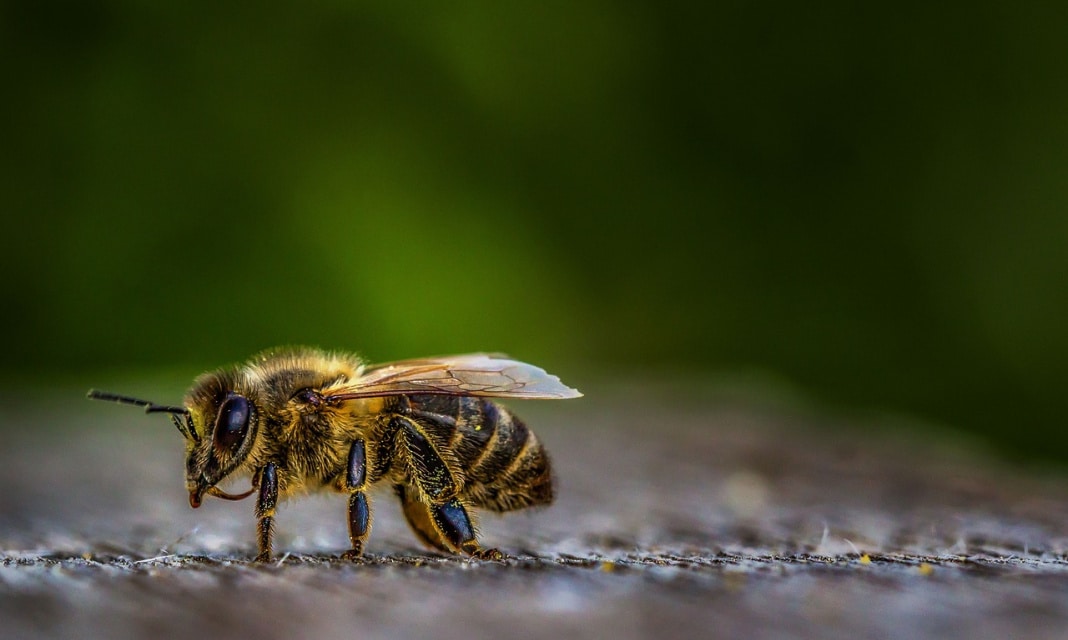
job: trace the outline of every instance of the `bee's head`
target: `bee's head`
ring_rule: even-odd
[[[259,428],[259,413],[254,401],[240,391],[235,383],[236,373],[231,370],[201,375],[187,397],[184,407],[162,405],[132,397],[94,390],[89,391],[88,398],[143,407],[147,413],[168,413],[176,426],[186,439],[186,484],[190,494],[190,504],[195,508],[199,506],[203,495],[208,494],[227,499],[240,499],[251,495],[252,491],[237,495],[229,494],[217,488],[217,484],[241,468],[243,463],[248,457]]]
[[[260,413],[251,393],[238,384],[238,373],[229,370],[206,374],[198,378],[185,400],[189,410],[190,434],[187,440],[186,485],[190,495],[190,503],[194,508],[198,507],[205,493],[223,498],[238,499],[248,495],[233,496],[218,489],[216,485],[243,467],[250,454],[259,426]]]

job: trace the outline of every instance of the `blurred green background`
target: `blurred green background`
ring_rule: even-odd
[[[0,370],[10,391],[60,380],[76,385],[118,371],[177,369],[194,373],[284,342],[359,350],[374,361],[469,350],[500,350],[548,367],[579,387],[588,378],[764,375],[833,408],[900,412],[981,435],[1010,455],[1068,459],[1068,330],[1068,9],[1054,3],[572,3],[286,3],[258,6],[112,0],[103,2],[8,2],[0,6],[2,172],[4,337]]]

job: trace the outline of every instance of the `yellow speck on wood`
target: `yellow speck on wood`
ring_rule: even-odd
[[[932,574],[934,570],[933,566],[927,563],[923,563],[918,566],[918,571],[920,575],[927,576]]]
[[[600,566],[601,571],[609,573],[615,571],[616,567],[615,563],[610,561],[603,561]]]
[[[862,564],[867,565],[871,563],[871,559],[869,555],[865,553],[860,556],[859,561]]]

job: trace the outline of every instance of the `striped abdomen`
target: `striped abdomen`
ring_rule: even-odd
[[[548,456],[535,435],[510,411],[485,398],[462,396],[417,395],[409,397],[412,417],[425,427],[427,435],[439,452],[447,452],[465,478],[460,497],[474,506],[500,511],[506,511],[551,502],[553,498],[552,478]]]

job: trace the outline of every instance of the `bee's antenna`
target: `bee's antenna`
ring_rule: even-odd
[[[143,407],[146,413],[170,413],[172,420],[181,433],[187,438],[196,442],[200,440],[192,426],[190,411],[184,407],[163,405],[140,399],[92,389],[88,392],[87,398],[97,400],[106,401]],[[185,424],[177,417],[180,415],[185,416]]]
[[[106,401],[145,407],[145,413],[153,413],[158,412],[176,414],[188,414],[189,412],[186,408],[173,406],[160,405],[153,402],[107,392],[99,391],[94,389],[88,392],[87,397],[91,399]]]

